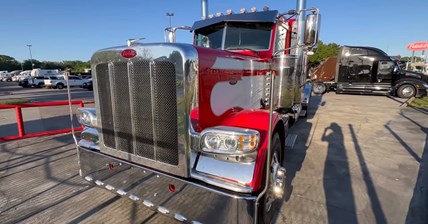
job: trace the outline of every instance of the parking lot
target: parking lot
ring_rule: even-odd
[[[396,99],[380,96],[339,95],[329,93],[322,96],[313,96],[309,117],[301,119],[291,128],[290,133],[299,135],[295,147],[286,151],[287,191],[280,212],[276,219],[277,223],[427,223],[428,217],[428,140],[428,112],[411,108],[400,107],[401,102]],[[141,205],[115,195],[106,190],[90,186],[79,177],[76,153],[71,136],[67,134],[0,143],[0,223],[174,223],[175,221],[154,212]],[[0,99],[23,98],[35,101],[67,100],[66,90],[34,89],[26,89],[16,86],[1,86],[0,91]],[[34,130],[53,128],[49,125],[69,125],[66,109],[45,110],[41,108],[29,113],[26,128]],[[0,110],[0,135],[10,134],[13,130],[14,116]],[[92,92],[77,88],[72,90],[73,99],[92,100]]]

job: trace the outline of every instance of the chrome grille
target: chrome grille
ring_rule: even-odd
[[[177,138],[178,134],[177,115],[176,77],[175,65],[169,61],[160,61],[141,60],[133,62],[122,62],[104,63],[96,65],[96,73],[97,85],[100,113],[102,139],[104,146],[110,149],[128,153],[134,156],[145,158],[172,165],[178,165],[179,160],[178,143]]]

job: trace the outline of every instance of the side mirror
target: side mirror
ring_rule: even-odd
[[[307,15],[305,25],[304,39],[304,43],[307,47],[308,46],[312,47],[316,45],[318,41],[319,32],[320,20],[320,15],[318,14],[309,14],[311,15]]]

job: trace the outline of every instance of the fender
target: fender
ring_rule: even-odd
[[[410,84],[416,87],[416,97],[423,97],[427,95],[428,83],[424,82],[423,80],[410,78],[402,78],[404,79],[400,79],[395,82],[394,85],[392,89],[392,94],[394,95],[399,87],[404,84]]]
[[[268,138],[271,135],[268,135],[269,123],[267,122],[269,118],[269,111],[265,110],[260,110],[250,109],[248,110],[243,110],[232,114],[222,121],[219,125],[239,127],[243,128],[247,128],[259,131],[260,135],[260,141],[256,161],[252,180],[249,185],[253,188],[253,191],[258,191],[261,187],[264,172],[264,168],[266,157]],[[284,122],[280,114],[276,113],[273,113],[272,124],[273,127],[272,130],[278,130],[278,127],[284,134],[285,132]]]

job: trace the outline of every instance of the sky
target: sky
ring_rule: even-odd
[[[201,19],[201,0],[196,0],[43,0],[0,0],[1,13],[0,26],[0,55],[8,55],[19,61],[27,60],[31,57],[27,45],[31,45],[32,58],[41,61],[54,61],[75,60],[88,61],[94,52],[100,49],[126,44],[127,39],[144,37],[143,43],[164,42],[164,29],[169,26],[169,18],[166,13],[175,13],[171,18],[172,26],[179,26],[183,25],[192,26],[193,22]],[[340,45],[366,46],[377,47],[392,55],[411,56],[412,52],[405,48],[409,43],[421,41],[428,41],[428,0],[307,0],[306,7],[318,7],[322,16],[321,23],[320,39],[325,43],[336,43]],[[254,6],[260,11],[266,5],[272,10],[283,12],[296,8],[297,0],[268,1],[264,0],[212,0],[208,2],[209,14],[213,14],[231,9],[236,13],[241,8],[249,9]],[[179,30],[177,34],[177,42],[191,43],[192,36],[191,32]],[[421,56],[420,50],[416,55]]]

